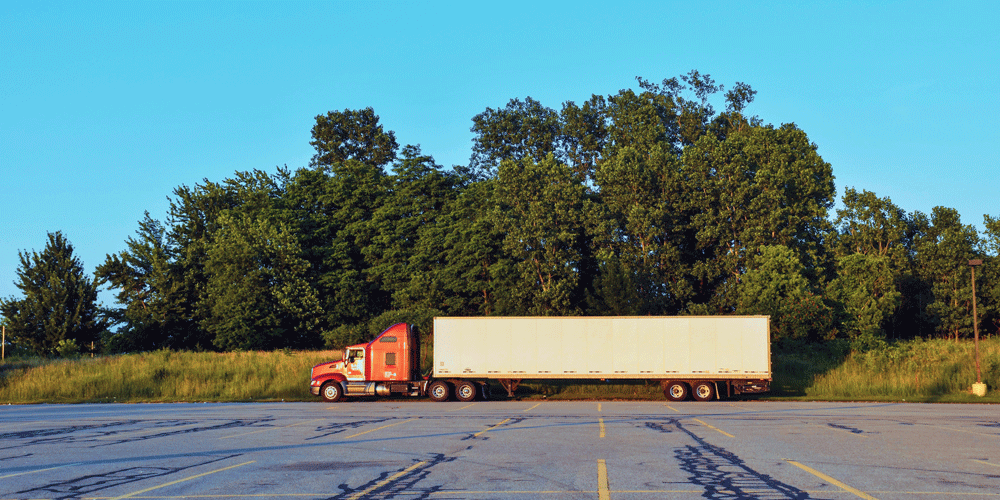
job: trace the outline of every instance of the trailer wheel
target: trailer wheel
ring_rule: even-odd
[[[715,391],[714,384],[707,381],[700,381],[695,383],[692,389],[692,396],[697,401],[709,401],[714,399]]]
[[[443,381],[436,381],[431,383],[427,390],[427,394],[432,401],[439,402],[447,401],[449,399],[451,391],[448,383]]]
[[[337,402],[341,400],[343,396],[343,389],[339,382],[335,381],[329,381],[322,385],[320,392],[324,400],[328,402]]]
[[[679,381],[669,381],[664,387],[664,393],[667,399],[671,401],[683,401],[687,399],[690,391],[686,383]]]
[[[456,386],[455,391],[456,397],[459,401],[466,402],[470,402],[476,400],[477,390],[476,386],[473,382],[467,381],[461,381]]]

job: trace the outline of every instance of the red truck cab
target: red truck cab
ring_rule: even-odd
[[[420,361],[419,342],[413,327],[404,322],[391,326],[370,342],[346,347],[341,360],[319,364],[312,367],[310,389],[312,394],[322,396],[325,401],[335,402],[346,396],[387,396],[394,393],[405,395],[420,395],[426,388],[426,380],[422,380],[419,373]]]

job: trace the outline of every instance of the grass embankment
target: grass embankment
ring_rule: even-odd
[[[321,362],[340,358],[337,351],[309,352],[255,352],[220,354],[159,351],[151,353],[65,360],[16,360],[0,364],[0,403],[139,402],[213,401],[226,402],[273,401],[317,401],[309,392],[309,368]],[[933,402],[1000,402],[1000,337],[980,342],[982,376],[990,391],[984,399],[971,395],[970,388],[975,379],[973,343],[941,340],[900,342],[876,351],[850,353],[837,344],[776,349],[772,356],[774,377],[771,393],[754,398],[788,400],[918,401]],[[659,384],[643,382],[625,383],[600,383],[588,382],[524,383],[517,396],[530,399],[571,400],[577,399],[664,400]],[[499,386],[494,384],[494,393],[501,394]]]
[[[881,350],[850,354],[842,363],[823,373],[817,375],[809,386],[805,388],[805,399],[846,400],[949,402],[985,402],[1000,403],[1000,337],[980,341],[980,364],[982,380],[988,387],[987,397],[978,397],[971,394],[971,386],[976,380],[974,345],[971,341],[956,342],[945,340],[917,340],[898,343]]]
[[[333,351],[307,352],[285,352],[204,353],[157,351],[149,353],[49,361],[36,359],[13,361],[0,364],[0,402],[9,403],[149,402],[208,401],[230,402],[302,400],[314,399],[309,392],[310,367],[321,362],[339,358],[341,353]]]

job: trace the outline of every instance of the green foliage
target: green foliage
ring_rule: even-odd
[[[59,341],[54,351],[62,358],[72,358],[78,356],[80,352],[80,347],[74,339],[64,339]]]
[[[559,114],[528,96],[523,103],[520,99],[512,99],[505,108],[496,110],[488,108],[482,113],[473,118],[473,125],[471,131],[475,134],[470,162],[470,168],[482,177],[491,177],[495,175],[502,161],[520,162],[524,159],[542,160],[548,155],[556,152],[561,134],[561,127]]]
[[[768,314],[779,344],[835,339],[838,335],[856,349],[878,350],[889,340],[938,334],[960,339],[972,331],[968,258],[984,258],[977,280],[984,333],[1000,330],[1000,223],[987,216],[984,240],[951,209],[909,214],[872,192],[847,189],[835,220],[829,218],[835,194],[832,169],[805,133],[793,124],[774,126],[746,113],[757,92],[740,81],[727,92],[708,75],[693,71],[655,84],[638,77],[638,88],[563,104],[559,113],[531,98],[515,99],[473,117],[473,153],[469,164],[444,169],[416,145],[399,149],[394,132],[384,129],[372,109],[334,111],[317,116],[310,143],[316,151],[308,168],[237,172],[230,179],[175,188],[163,223],[146,215],[123,251],[108,257],[95,274],[116,290],[118,330],[101,336],[105,352],[135,352],[166,348],[230,350],[300,348],[323,344],[336,348],[365,341],[397,320],[429,327],[433,315],[586,315]]]
[[[98,278],[105,280],[118,290],[116,297],[118,303],[124,306],[115,315],[118,322],[123,323],[121,335],[102,337],[102,343],[109,352],[134,352],[169,347],[197,347],[199,335],[190,333],[201,331],[191,319],[192,306],[188,301],[192,297],[190,281],[184,275],[185,269],[175,250],[167,240],[164,226],[147,213],[140,223],[136,238],[130,237],[126,240],[127,249],[115,255],[108,255],[105,262],[97,267],[95,274]]]
[[[896,290],[891,262],[888,256],[876,254],[868,255],[856,253],[840,257],[837,262],[838,276],[828,286],[827,297],[841,305],[843,312],[843,328],[851,340],[864,345],[871,345],[885,339],[884,323],[888,320],[901,301],[901,294]]]
[[[615,280],[625,279],[629,283],[622,283],[636,298],[632,308],[637,314],[666,314],[679,309],[693,294],[689,254],[691,249],[689,196],[679,160],[672,154],[668,143],[660,143],[650,151],[641,151],[631,147],[620,148],[602,163],[596,177],[601,190],[600,199],[607,213],[602,233],[605,237],[594,242],[601,246],[600,258],[610,264],[607,269],[618,274],[609,278]],[[601,293],[622,293],[609,288]],[[611,282],[601,279],[604,286]],[[619,300],[613,296],[605,300]]]
[[[389,187],[383,201],[373,212],[371,223],[372,238],[362,250],[368,267],[365,272],[369,279],[392,296],[392,308],[406,308],[418,304],[428,305],[423,297],[421,277],[438,274],[442,263],[439,255],[443,249],[441,244],[438,219],[443,215],[446,206],[455,198],[457,179],[441,170],[432,157],[422,155],[419,146],[406,146],[401,159],[394,167],[393,174],[387,180]]]
[[[962,337],[972,337],[972,304],[971,275],[967,261],[977,257],[981,241],[974,226],[961,224],[958,211],[943,207],[934,207],[929,221],[918,213],[919,226],[923,229],[916,239],[915,245],[917,256],[917,272],[931,287],[933,299],[926,309],[936,327],[937,332],[944,336],[949,336],[957,340]]]
[[[100,334],[107,326],[106,319],[97,304],[99,282],[87,277],[79,259],[73,255],[73,246],[60,232],[48,233],[48,240],[43,252],[19,252],[20,264],[16,272],[18,280],[14,283],[23,294],[23,299],[12,298],[0,299],[0,313],[5,319],[8,337],[13,344],[23,346],[40,355],[57,353],[60,346],[69,342],[88,346],[99,339]]]
[[[833,327],[833,312],[820,297],[810,291],[809,284],[804,275],[804,268],[793,251],[783,246],[766,246],[761,249],[761,254],[752,261],[752,269],[746,272],[739,287],[740,300],[736,310],[737,314],[766,315],[771,316],[771,336],[773,341],[798,340],[823,340],[832,339],[836,332]]]
[[[562,132],[560,149],[564,152],[566,161],[571,165],[577,177],[584,182],[593,180],[595,167],[600,160],[607,141],[608,131],[605,117],[606,109],[606,101],[603,96],[594,95],[580,107],[571,101],[565,102],[560,114],[562,125]]]
[[[765,246],[780,245],[792,250],[804,267],[803,276],[817,283],[825,273],[829,258],[822,242],[830,227],[825,215],[832,204],[834,192],[832,169],[816,152],[816,147],[795,125],[785,125],[777,129],[770,127],[754,127],[745,132],[731,134],[722,141],[710,135],[703,136],[683,153],[686,175],[692,191],[692,226],[702,260],[694,265],[694,273],[709,285],[699,295],[699,302],[711,302],[722,312],[730,312],[739,299],[736,285],[751,259],[760,254]]]
[[[331,111],[325,115],[318,115],[312,131],[312,140],[310,144],[317,150],[311,162],[313,166],[329,166],[351,160],[378,167],[389,164],[394,158],[398,145],[393,131],[385,132],[372,108],[368,107],[362,110]]]
[[[206,257],[205,268],[208,278],[201,306],[207,314],[201,322],[203,329],[213,336],[215,346],[224,350],[256,350],[283,347],[318,347],[318,337],[315,332],[322,311],[316,291],[305,278],[309,264],[302,258],[298,240],[286,224],[265,217],[225,212],[217,220],[220,227]]]
[[[347,325],[341,325],[322,332],[322,337],[324,341],[324,346],[329,349],[342,349],[347,346],[366,342],[370,339],[368,330],[365,324],[349,324]]]
[[[981,333],[983,330],[996,331],[1000,325],[1000,260],[995,257],[1000,254],[1000,218],[994,218],[988,215],[984,215],[985,234],[984,239],[984,249],[986,254],[994,258],[985,258],[982,266],[976,269],[976,276],[977,310],[980,317],[980,325]]]
[[[581,182],[575,178],[570,168],[550,155],[539,163],[527,158],[518,163],[507,161],[502,163],[496,180],[492,216],[497,227],[504,236],[502,246],[507,259],[492,265],[491,274],[504,285],[497,291],[498,313],[518,315],[572,315],[581,313],[583,291],[587,285],[588,255],[585,243],[593,207]]]
[[[859,193],[854,188],[847,188],[842,199],[844,208],[837,210],[837,218],[834,223],[840,230],[835,236],[835,252],[842,256],[854,253],[865,255],[888,256],[896,267],[903,267],[911,229],[909,219],[904,211],[892,203],[889,198],[879,198],[873,193],[866,190]]]

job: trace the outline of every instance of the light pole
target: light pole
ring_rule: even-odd
[[[975,268],[983,264],[981,259],[968,260],[972,275],[972,296],[975,352],[975,358],[976,374],[977,380],[972,389],[974,394],[981,397],[986,395],[986,385],[981,382],[981,372],[979,354],[979,345],[978,320],[976,306],[975,279]]]

